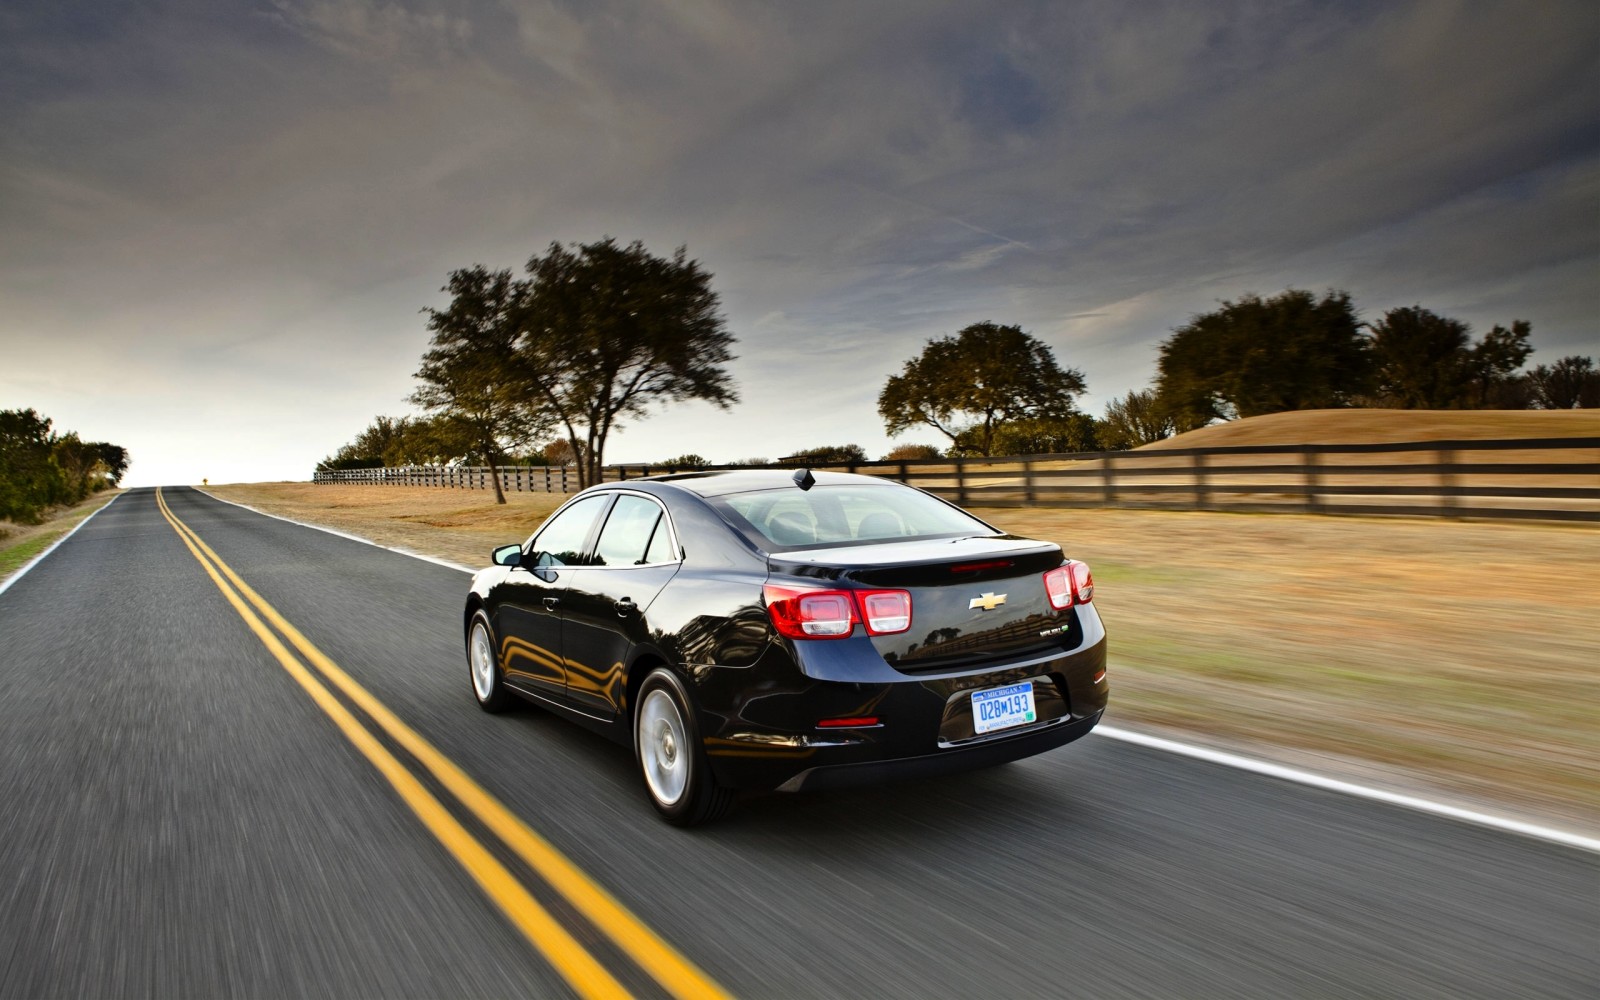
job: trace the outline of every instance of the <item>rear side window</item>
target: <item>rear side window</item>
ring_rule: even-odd
[[[923,492],[897,485],[865,486],[818,486],[808,491],[785,489],[725,495],[711,501],[729,521],[763,549],[772,550],[916,539],[995,534],[994,529],[966,513]]]
[[[574,502],[559,512],[543,526],[534,539],[532,550],[539,554],[538,565],[555,566],[576,566],[585,564],[585,546],[596,518],[610,500],[607,494],[598,494]]]
[[[619,496],[602,529],[596,548],[595,565],[614,566],[629,566],[670,560],[654,556],[668,550],[665,540],[667,529],[661,507],[653,501],[641,496],[626,494]],[[658,535],[663,542],[655,544]]]

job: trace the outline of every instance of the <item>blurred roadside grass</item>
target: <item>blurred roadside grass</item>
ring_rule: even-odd
[[[72,507],[59,509],[46,516],[44,522],[38,525],[16,525],[0,520],[0,583],[5,580],[95,511],[111,501],[115,495],[102,492]]]
[[[1113,694],[1109,719],[1336,772],[1600,830],[1600,529],[1554,524],[1145,511],[985,508],[976,513],[1007,531],[1058,541],[1069,554],[1089,562],[1097,579],[1096,601],[1110,632]],[[283,483],[212,487],[216,496],[477,568],[496,544],[525,539],[564,496],[514,493],[503,508],[485,491]]]

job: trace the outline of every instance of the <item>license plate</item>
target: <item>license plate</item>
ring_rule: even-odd
[[[972,713],[975,733],[979,735],[1034,722],[1037,718],[1032,682],[1024,682],[1018,684],[971,693]]]

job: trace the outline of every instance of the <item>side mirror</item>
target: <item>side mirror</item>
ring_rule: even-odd
[[[522,549],[520,544],[509,544],[495,548],[492,554],[492,560],[495,565],[506,566],[516,566],[522,563]]]

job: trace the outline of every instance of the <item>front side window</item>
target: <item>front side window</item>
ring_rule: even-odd
[[[668,549],[664,539],[668,531],[661,507],[649,498],[631,494],[619,496],[602,529],[596,548],[595,565],[614,566],[630,566],[670,560],[654,557]]]
[[[597,494],[577,501],[564,508],[542,527],[534,539],[531,550],[538,554],[537,566],[576,566],[585,564],[584,547],[596,518],[610,500],[607,494]]]

